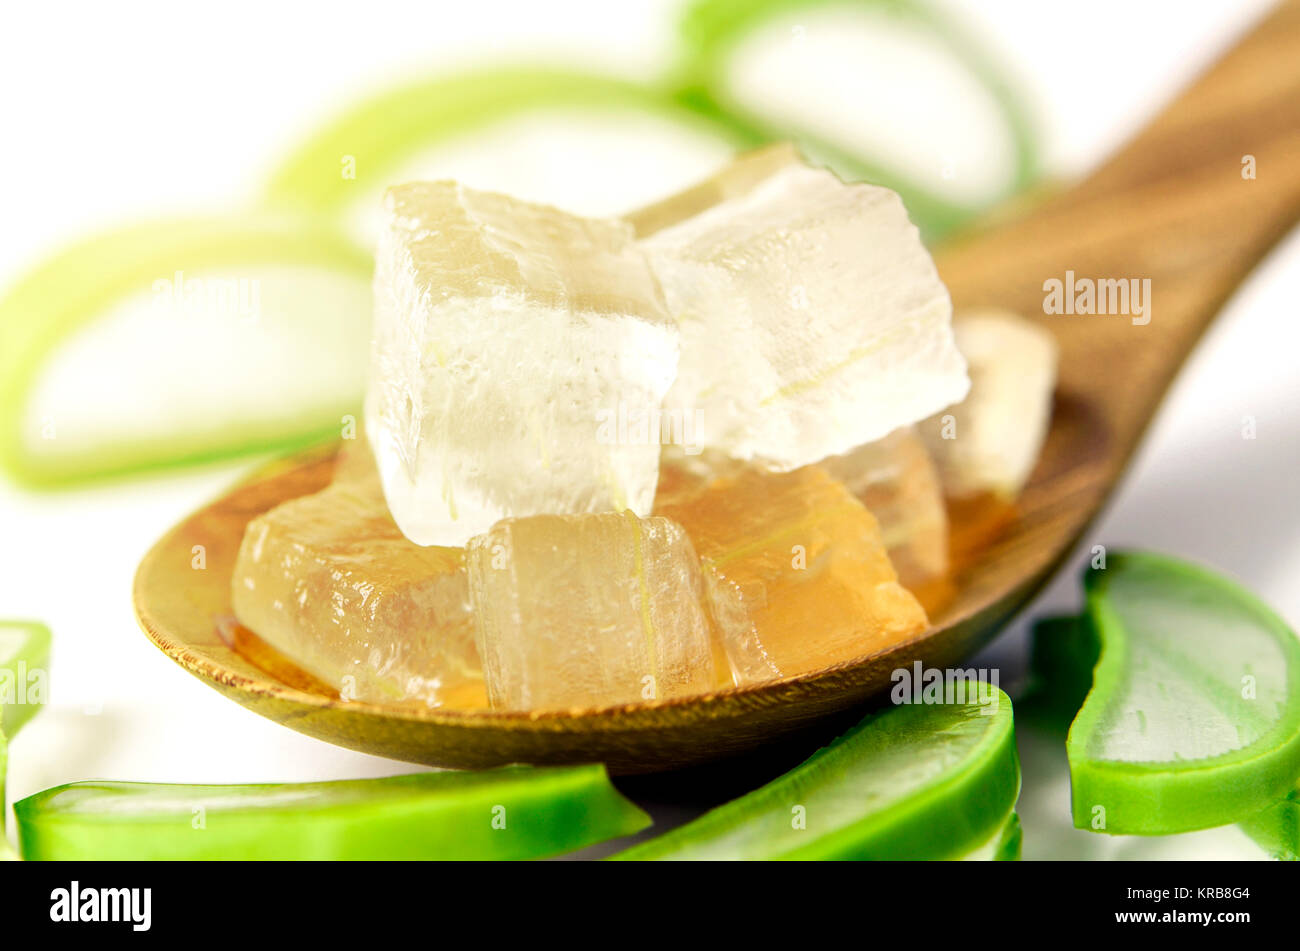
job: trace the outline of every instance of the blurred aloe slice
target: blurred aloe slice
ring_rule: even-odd
[[[4,731],[0,728],[0,861],[10,860],[16,857],[7,839],[6,826],[7,813],[6,786],[8,752],[6,737]]]
[[[757,790],[713,810],[698,819],[614,856],[623,860],[884,859],[957,859],[976,854],[1006,858],[1019,853],[1019,834],[1013,811],[1020,783],[1010,700],[994,686],[973,681],[959,703],[898,705],[872,716],[798,767]]]
[[[614,215],[667,195],[711,173],[736,150],[759,143],[757,133],[727,116],[701,113],[659,87],[598,74],[538,67],[499,67],[434,78],[391,89],[359,103],[311,136],[283,162],[268,184],[268,204],[334,215],[358,241],[368,245],[376,232],[382,192],[389,185],[409,180],[453,178],[476,188],[498,191],[586,215]]]
[[[993,58],[945,12],[915,0],[702,0],[688,7],[681,27],[688,51],[680,68],[684,95],[704,113],[738,118],[767,138],[796,140],[804,153],[850,180],[866,180],[896,189],[927,239],[939,238],[997,200],[1019,191],[1038,175],[1035,141],[1025,106]]]
[[[1248,820],[1288,795],[1300,774],[1300,642],[1284,622],[1248,592],[1219,575],[1187,563],[1151,554],[1111,553],[1107,569],[1090,571],[1086,579],[1089,614],[1101,647],[1090,690],[1067,739],[1075,826],[1115,834],[1167,835]]]
[[[44,625],[33,621],[0,620],[0,861],[17,858],[6,839],[6,786],[8,751],[7,737],[12,736],[39,711],[48,698],[48,677],[51,637],[49,629]]]
[[[370,301],[368,256],[315,221],[277,216],[263,219],[190,219],[152,222],[98,235],[48,259],[0,297],[0,461],[17,479],[33,485],[51,485],[246,452],[299,445],[341,430],[341,417],[359,405],[367,367]]]
[[[1021,722],[1030,722],[1054,734],[1064,737],[1092,687],[1094,669],[1101,652],[1100,640],[1088,616],[1050,616],[1036,622],[1031,633],[1029,678],[1024,691],[1017,699],[1017,713]]]
[[[1275,859],[1286,861],[1300,861],[1300,784],[1286,798],[1253,817],[1240,823],[1240,828]]]
[[[27,621],[0,620],[0,731],[11,737],[47,703],[51,634],[46,626],[37,622]]]
[[[377,779],[295,784],[200,786],[111,782],[73,783],[43,791],[14,804],[23,858],[31,860],[384,860],[429,859],[452,860],[527,859],[557,855],[646,828],[650,818],[615,790],[601,765],[550,768],[510,767],[495,770],[434,772]]]

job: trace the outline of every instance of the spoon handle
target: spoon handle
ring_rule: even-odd
[[[1113,477],[1126,459],[1188,352],[1239,283],[1300,217],[1300,2],[1289,0],[1278,7],[1121,150],[1081,182],[1013,216],[1003,215],[942,249],[937,262],[957,306],[1000,305],[1045,322],[1061,344],[1060,392],[1098,406],[1111,438],[1105,476]]]

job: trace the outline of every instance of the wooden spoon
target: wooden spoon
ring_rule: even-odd
[[[1150,124],[1135,140],[1086,180],[1015,215],[1007,213],[940,250],[938,265],[958,307],[996,304],[1041,321],[1059,339],[1062,360],[1054,417],[1042,457],[1007,530],[958,578],[955,595],[924,635],[880,653],[790,679],[701,696],[622,707],[537,714],[460,711],[346,702],[280,658],[218,633],[230,613],[229,588],[235,555],[248,519],[274,505],[325,486],[332,475],[332,447],[277,463],[174,528],[145,557],[136,576],[134,595],[138,619],[151,640],[184,668],[252,710],[297,730],[344,746],[402,760],[454,767],[483,767],[512,762],[602,761],[618,772],[655,771],[750,749],[869,699],[889,685],[891,672],[919,660],[929,666],[951,666],[988,639],[1040,586],[1093,518],[1120,474],[1178,367],[1233,289],[1300,215],[1300,3],[1286,3]],[[1045,281],[1065,280],[1069,271],[1078,279],[1150,279],[1150,323],[1138,325],[1128,316],[1055,316],[1044,314]],[[195,569],[195,546],[203,546],[206,568]]]

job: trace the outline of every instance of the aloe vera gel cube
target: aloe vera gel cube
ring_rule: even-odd
[[[549,513],[650,512],[658,474],[660,442],[609,422],[657,412],[677,370],[678,329],[665,310],[660,286],[625,222],[590,219],[445,182],[399,185],[386,194],[386,222],[376,254],[374,333],[366,418],[388,505],[401,531],[420,545],[460,546],[504,517]]]
[[[714,686],[714,663],[708,623],[703,608],[699,560],[683,528],[667,518],[612,514],[538,517],[505,520],[470,544],[467,557],[478,642],[489,699],[494,707],[519,710],[578,707],[628,703],[703,692]]]
[[[717,195],[719,202],[679,222],[647,234],[642,242],[664,287],[669,309],[683,326],[681,369],[666,402],[671,411],[692,414],[699,443],[741,459],[757,460],[776,470],[790,470],[871,442],[964,398],[968,387],[965,364],[952,338],[950,299],[897,194],[870,185],[846,185],[829,172],[791,161],[773,161],[744,176],[731,175],[711,191],[699,185],[694,193]],[[645,235],[650,217],[645,211],[636,218]]]

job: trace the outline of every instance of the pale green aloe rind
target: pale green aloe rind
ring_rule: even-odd
[[[529,859],[553,856],[640,831],[651,823],[648,817],[613,788],[602,765],[551,768],[509,767],[496,770],[434,772],[378,779],[299,784],[232,786],[192,786],[133,783],[75,783],[46,790],[15,803],[22,856],[29,860],[143,859],[148,860],[452,860]]]
[[[658,86],[587,72],[544,67],[502,66],[429,79],[393,88],[359,103],[317,131],[289,155],[272,175],[265,194],[270,205],[306,209],[326,214],[337,214],[354,196],[357,183],[340,175],[341,158],[351,156],[360,175],[381,181],[401,167],[408,158],[426,148],[482,129],[496,122],[545,109],[560,108],[647,113],[664,117],[723,139],[738,148],[753,147],[764,140],[740,121],[724,115],[701,113]]]
[[[1018,795],[1020,778],[1010,700],[996,687],[980,684],[977,702],[899,705],[874,715],[782,777],[687,824],[612,857],[621,860],[723,860],[958,859],[995,837],[1008,821]],[[795,809],[803,809],[804,828],[796,828]]]
[[[1211,571],[1167,557],[1142,553],[1111,554],[1108,568],[1087,574],[1088,612],[1101,640],[1101,654],[1095,669],[1092,688],[1070,730],[1066,745],[1070,763],[1074,822],[1077,827],[1115,834],[1159,835],[1198,830],[1248,820],[1287,796],[1300,773],[1300,643],[1284,622],[1246,590]],[[1099,757],[1093,750],[1103,736],[1102,725],[1121,705],[1131,673],[1130,655],[1142,631],[1132,629],[1113,602],[1119,585],[1132,585],[1125,592],[1185,608],[1188,600],[1212,596],[1276,642],[1285,676],[1286,698],[1277,711],[1263,711],[1233,701],[1235,687],[1214,679],[1223,672],[1189,666],[1179,673],[1214,699],[1229,723],[1250,721],[1252,729],[1262,731],[1252,742],[1222,755],[1154,761],[1121,761]],[[1163,713],[1145,710],[1148,720]]]
[[[47,699],[49,684],[49,667],[52,638],[48,627],[40,622],[15,620],[0,620],[0,729],[11,737],[38,712]]]
[[[1240,823],[1240,828],[1273,858],[1285,861],[1300,861],[1300,785],[1283,800],[1271,806],[1255,816]]]
[[[314,410],[292,422],[263,427],[248,419],[223,419],[217,406],[211,419],[197,421],[188,436],[144,432],[121,439],[110,448],[43,456],[23,444],[22,419],[27,397],[46,360],[66,341],[118,300],[178,271],[196,272],[215,267],[273,265],[319,267],[368,279],[371,267],[369,257],[318,220],[276,215],[250,219],[196,218],[153,221],[98,234],[47,259],[0,296],[0,463],[16,480],[27,485],[45,487],[169,466],[202,462],[244,453],[299,447],[338,433],[338,412]],[[352,403],[341,401],[338,409],[346,411]]]
[[[886,9],[933,33],[942,45],[990,95],[1002,113],[1015,157],[1015,171],[1004,189],[993,201],[1016,193],[1039,177],[1039,164],[1035,133],[1029,110],[991,54],[947,15],[918,0],[701,0],[687,8],[681,25],[687,51],[680,68],[681,96],[711,114],[735,115],[769,139],[795,139],[813,159],[825,163],[844,178],[883,184],[897,191],[927,240],[938,239],[983,211],[989,203],[967,204],[947,200],[899,168],[873,157],[853,154],[831,142],[790,129],[778,129],[760,117],[751,115],[729,103],[723,90],[730,56],[736,46],[757,28],[787,13],[829,6]]]

